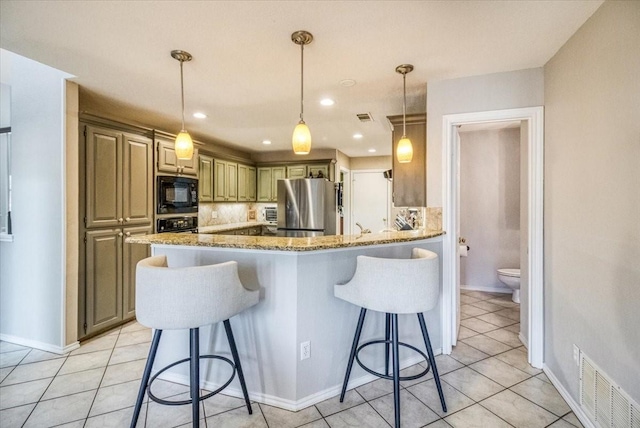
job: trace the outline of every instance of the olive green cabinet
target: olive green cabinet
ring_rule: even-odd
[[[85,278],[86,287],[85,326],[84,333],[88,335],[118,324],[135,317],[135,271],[137,263],[150,255],[150,249],[147,245],[128,244],[123,241],[129,236],[144,235],[152,233],[152,226],[142,226],[140,227],[113,228],[90,230],[85,233],[85,261],[86,265]]]
[[[79,294],[79,338],[95,334],[135,317],[135,269],[137,262],[150,254],[148,246],[124,243],[127,236],[152,233],[153,215],[153,140],[143,135],[107,127],[82,123],[81,127],[84,143],[81,150],[85,160],[81,166],[82,175],[80,209],[84,219],[82,230],[83,238],[80,243],[81,256],[79,278],[82,287]]]
[[[176,155],[173,141],[156,138],[157,156],[157,171],[161,173],[165,173],[196,176],[198,175],[198,164],[199,156],[198,149],[194,147],[194,152],[192,158],[188,160],[179,160]]]
[[[256,168],[248,165],[238,164],[237,175],[238,173],[237,182],[237,200],[240,202],[251,202],[256,201]]]
[[[215,159],[214,158],[213,188],[214,192],[213,197],[213,202],[235,202],[238,198],[237,189],[238,191],[238,163]]]
[[[287,166],[287,178],[295,179],[296,178],[306,178],[307,176],[307,166],[305,165],[293,165],[291,166]]]
[[[213,202],[213,158],[209,156],[203,155],[199,155],[199,202]]]
[[[307,171],[310,177],[315,178],[324,178],[328,179],[330,178],[329,174],[329,166],[327,165],[308,165],[307,167]]]
[[[392,133],[393,173],[393,204],[397,207],[426,207],[426,113],[406,115],[406,136],[411,140],[413,148],[413,157],[410,163],[399,163],[396,157],[397,144],[402,136],[403,128],[403,115],[389,116],[388,119],[394,129]]]
[[[257,201],[262,202],[277,202],[277,180],[286,178],[286,168],[283,166],[278,166],[276,167],[261,167],[257,168]]]

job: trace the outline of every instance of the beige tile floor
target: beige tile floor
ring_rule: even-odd
[[[532,427],[574,428],[582,426],[545,375],[527,364],[525,350],[518,338],[519,307],[510,301],[510,295],[462,291],[460,340],[451,356],[441,355],[436,358],[449,413],[442,412],[432,376],[401,383],[402,427],[475,427],[488,428],[511,427]],[[89,341],[68,355],[57,355],[0,341],[0,424],[1,428],[24,427],[128,427],[151,338],[149,330],[134,322]],[[378,380],[348,392],[344,403],[339,403],[336,397],[294,413],[253,402],[253,416],[248,416],[243,400],[219,394],[202,403],[200,427],[268,427],[275,428],[298,427],[388,427],[394,422],[392,381]],[[138,426],[156,428],[190,426],[190,406],[168,407],[149,402],[144,405]],[[154,387],[160,397],[186,397],[188,388],[182,385],[160,381]],[[403,373],[412,373],[421,368],[416,366],[405,369]]]

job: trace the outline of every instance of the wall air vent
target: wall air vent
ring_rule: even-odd
[[[631,399],[629,395],[616,384],[582,352],[580,352],[580,405],[589,419],[597,428],[640,428],[640,406]]]
[[[369,122],[373,121],[373,119],[370,113],[361,113],[363,114],[358,114],[356,115],[361,122]]]

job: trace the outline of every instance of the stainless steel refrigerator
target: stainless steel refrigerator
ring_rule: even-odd
[[[337,226],[337,200],[335,184],[323,178],[305,179],[278,179],[277,186],[278,206],[277,217],[278,236],[303,237],[329,235],[336,235]]]

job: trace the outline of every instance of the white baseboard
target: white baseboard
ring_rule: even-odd
[[[489,287],[477,286],[461,285],[460,288],[464,290],[471,291],[479,291],[496,293],[511,294],[512,294],[512,290],[507,288],[501,287]]]
[[[553,373],[549,367],[545,363],[543,366],[543,371],[560,394],[567,403],[574,413],[579,420],[585,428],[597,428],[591,421],[584,412],[579,405],[569,393],[559,380]]]
[[[0,334],[0,340],[23,346],[37,349],[53,353],[60,354],[65,354],[79,348],[80,346],[79,342],[77,341],[69,345],[62,347],[38,341],[5,334]]]
[[[528,343],[528,342],[522,333],[523,332],[519,332],[518,337],[521,342],[527,349],[529,348]]]
[[[315,393],[298,400],[290,400],[267,394],[249,391],[249,396],[251,400],[259,403],[268,405],[295,412],[339,395],[343,386],[340,384]],[[185,385],[189,385],[189,377],[168,372],[166,372],[158,378],[168,381]],[[361,386],[379,378],[368,373],[358,378],[352,379],[348,384],[348,390]],[[407,368],[416,364],[423,360],[419,355],[411,358],[403,360],[400,365],[401,370]],[[239,398],[243,398],[242,390],[232,387],[228,387],[223,390],[223,394]],[[220,387],[220,384],[205,381],[201,383],[202,388],[207,390],[212,391]],[[441,349],[434,349],[434,355],[441,355]],[[382,367],[375,369],[382,372]]]

